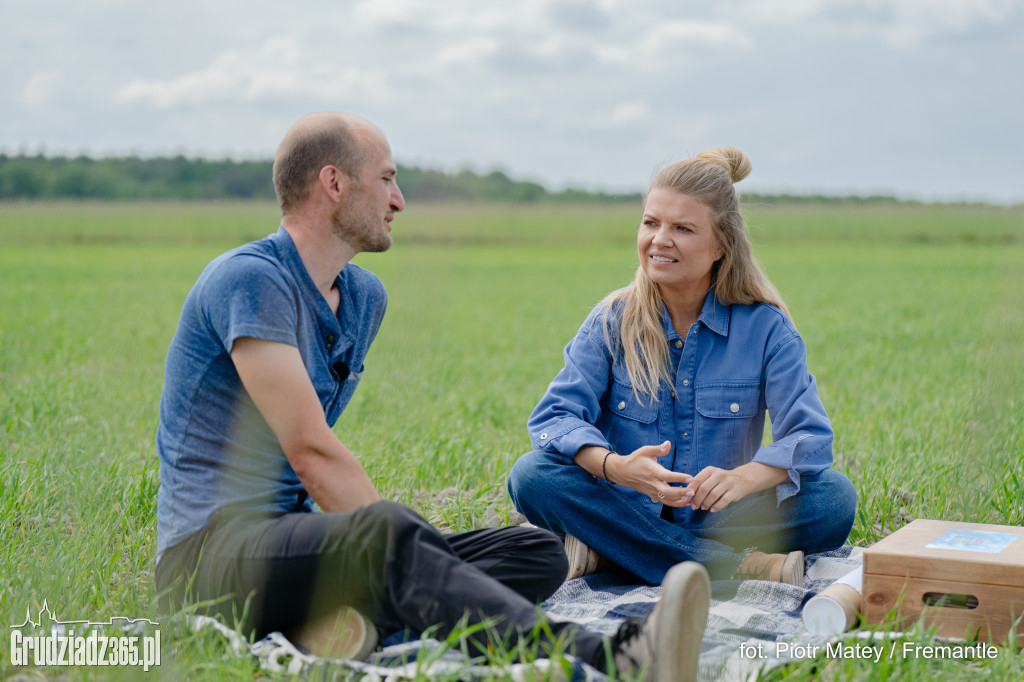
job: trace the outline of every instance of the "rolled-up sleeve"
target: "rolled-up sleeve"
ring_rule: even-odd
[[[777,486],[777,499],[780,503],[800,490],[800,475],[814,474],[830,467],[833,460],[833,432],[830,421],[818,394],[814,377],[807,370],[805,345],[799,335],[794,335],[780,343],[776,350],[769,353],[765,366],[765,398],[772,424],[773,442],[758,449],[752,461],[788,470],[789,479]]]
[[[543,397],[530,416],[527,427],[533,448],[560,453],[572,458],[581,447],[598,446],[610,448],[609,442],[595,425],[601,414],[601,401],[610,383],[611,355],[599,338],[593,338],[594,325],[590,319],[564,349],[565,366],[553,379]]]

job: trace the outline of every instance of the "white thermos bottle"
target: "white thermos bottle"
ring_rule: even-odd
[[[805,626],[810,633],[817,635],[835,635],[849,630],[856,621],[860,608],[863,572],[862,567],[858,567],[816,595],[807,602],[802,612],[802,618]]]

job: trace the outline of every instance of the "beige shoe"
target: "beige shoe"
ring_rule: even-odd
[[[564,546],[569,566],[566,581],[610,569],[612,565],[610,561],[600,555],[574,536],[565,534]]]
[[[378,644],[378,633],[373,623],[362,614],[353,608],[345,606],[312,622],[307,623],[290,637],[293,641],[318,657],[345,660],[365,660]]]
[[[640,619],[628,619],[613,637],[611,647],[617,676],[634,676],[641,671],[644,682],[692,682],[697,680],[700,649],[709,611],[710,583],[706,569],[697,562],[683,562],[670,569],[662,583],[660,599],[648,615]]]
[[[796,551],[785,554],[770,554],[754,551],[746,555],[733,578],[739,580],[751,579],[778,582],[802,587],[804,583],[804,552]]]

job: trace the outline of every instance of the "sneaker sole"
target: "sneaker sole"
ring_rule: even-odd
[[[578,539],[570,534],[566,534],[564,544],[566,554],[569,566],[569,570],[567,574],[566,580],[572,580],[593,573],[596,567],[596,561],[592,560],[592,552],[588,546]]]
[[[782,565],[780,578],[780,582],[796,586],[803,587],[804,583],[805,569],[805,557],[803,551],[795,551],[788,554]]]
[[[699,656],[709,610],[710,592],[710,581],[706,570],[701,564],[694,562],[683,562],[670,569],[663,582],[660,600],[662,604],[662,622],[658,623],[657,662],[657,673],[656,682],[695,682],[698,676]]]

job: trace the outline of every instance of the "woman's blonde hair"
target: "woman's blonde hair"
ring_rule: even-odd
[[[779,293],[755,261],[739,206],[739,200],[733,184],[748,176],[752,167],[746,153],[734,147],[723,147],[701,152],[692,158],[674,163],[656,174],[648,189],[669,189],[691,197],[708,206],[716,240],[723,251],[723,257],[712,265],[711,283],[716,299],[724,305],[766,303],[776,306],[789,318],[789,313]],[[612,293],[603,300],[606,338],[614,338],[622,347],[626,371],[639,401],[645,394],[657,402],[659,385],[664,381],[671,385],[668,347],[661,318],[663,300],[658,285],[647,276],[642,267],[638,267],[632,286]],[[613,304],[621,304],[617,330],[609,329]]]

